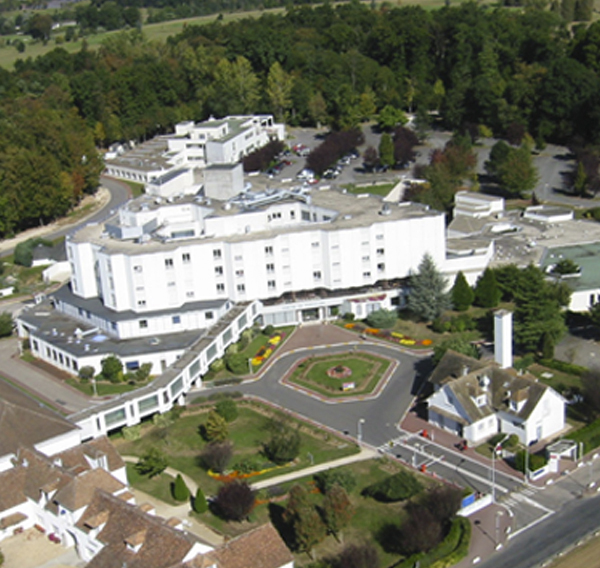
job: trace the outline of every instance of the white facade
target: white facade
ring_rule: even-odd
[[[503,369],[512,367],[512,339],[513,335],[512,330],[512,313],[506,310],[497,310],[494,315],[494,336],[495,340],[494,353],[496,363]]]
[[[504,199],[502,198],[481,193],[465,191],[460,191],[455,194],[455,205],[453,211],[453,216],[464,216],[476,218],[484,218],[489,216],[502,214],[504,210]]]

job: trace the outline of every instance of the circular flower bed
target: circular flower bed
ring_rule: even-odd
[[[327,375],[332,378],[339,379],[346,379],[352,375],[352,370],[346,366],[340,365],[331,368],[327,370]]]

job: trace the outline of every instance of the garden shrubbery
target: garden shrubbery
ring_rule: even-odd
[[[362,490],[362,494],[382,502],[393,502],[405,500],[410,498],[422,491],[423,487],[416,477],[409,472],[401,471],[369,486]]]

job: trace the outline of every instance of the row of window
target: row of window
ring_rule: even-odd
[[[210,311],[206,311],[204,314],[206,321],[212,321],[214,318],[214,312]],[[148,320],[144,319],[139,321],[139,329],[148,329]],[[171,317],[173,325],[177,325],[181,324],[181,316],[177,315]]]
[[[52,359],[57,362],[75,371],[78,371],[78,364],[76,360],[69,357],[49,347],[46,347],[46,355],[48,359]],[[32,347],[34,352],[39,352],[39,346],[37,341],[33,340],[32,343]]]

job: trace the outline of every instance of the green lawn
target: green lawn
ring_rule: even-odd
[[[345,397],[371,393],[377,385],[391,365],[390,361],[367,354],[353,354],[349,353],[343,356],[332,357],[328,356],[322,357],[311,357],[301,363],[296,369],[290,378],[290,382],[327,396],[340,397]],[[341,379],[328,376],[327,371],[339,364],[350,369],[352,373],[348,378]],[[340,389],[345,382],[355,382],[355,389],[344,392]]]
[[[105,382],[96,382],[97,396],[107,396],[131,391],[141,387],[144,384],[115,383]],[[94,388],[92,382],[82,382],[74,377],[66,380],[67,384],[75,388],[81,392],[89,396],[94,395]]]
[[[158,428],[149,422],[143,426],[142,437],[136,441],[126,441],[119,436],[112,437],[119,452],[123,455],[141,456],[149,447],[157,447],[168,456],[170,466],[187,474],[201,486],[206,495],[211,495],[217,492],[221,482],[210,477],[199,463],[199,457],[206,443],[200,434],[200,427],[206,420],[208,412],[199,412],[185,415],[167,428]],[[264,479],[307,467],[311,464],[309,453],[316,464],[357,453],[357,446],[327,434],[309,425],[303,425],[301,429],[302,442],[300,455],[295,463],[251,479]],[[234,456],[231,462],[231,467],[242,458],[258,456],[262,444],[269,436],[267,429],[268,417],[261,413],[264,407],[258,405],[256,410],[248,406],[239,406],[239,418],[229,425],[230,438],[234,446]],[[263,466],[273,466],[265,458]]]
[[[593,422],[567,435],[566,438],[574,441],[578,443],[582,442],[584,447],[584,453],[587,453],[599,447],[600,447],[600,419],[598,419]]]
[[[135,464],[127,463],[126,466],[128,479],[131,486],[171,505],[180,505],[181,503],[176,501],[172,496],[171,484],[174,483],[174,478],[166,473],[161,474],[152,478],[138,473],[135,467]]]
[[[401,466],[391,463],[384,459],[376,459],[354,463],[341,468],[352,473],[356,480],[356,486],[349,494],[355,510],[351,523],[343,532],[344,543],[365,540],[371,542],[377,547],[381,567],[392,566],[401,559],[398,555],[386,552],[379,542],[381,534],[388,525],[399,525],[405,513],[403,503],[382,503],[361,495],[362,490],[367,486],[400,470]],[[259,503],[251,514],[249,522],[237,523],[227,523],[209,514],[198,516],[201,520],[223,534],[234,536],[269,521],[278,526],[278,520],[287,503],[286,499],[268,504],[263,502],[269,498],[269,490],[262,490],[257,496]],[[277,493],[285,494],[296,484],[304,485],[311,493],[311,501],[318,506],[322,501],[322,495],[314,490],[315,486],[312,475],[279,485]],[[338,543],[333,536],[329,536],[314,549],[315,558],[336,554],[343,547],[343,543]],[[306,554],[295,554],[296,565],[301,566],[311,562]],[[426,479],[419,479],[426,485],[432,482]]]

